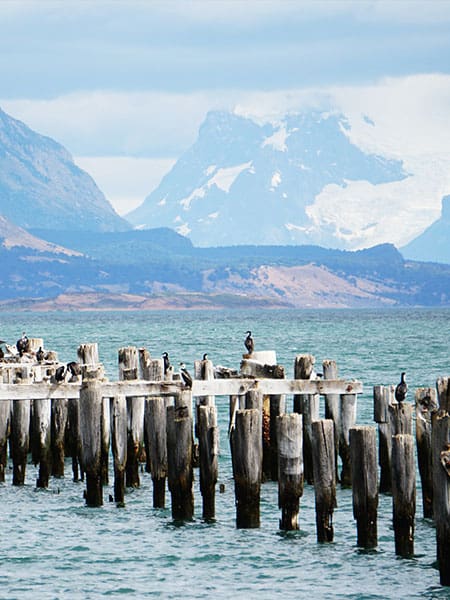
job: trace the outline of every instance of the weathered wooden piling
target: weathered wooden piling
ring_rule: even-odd
[[[357,546],[367,549],[377,547],[377,521],[378,499],[377,453],[376,434],[375,428],[367,426],[356,426],[351,428],[349,434],[352,469],[351,473],[352,477],[353,514],[357,524]]]
[[[403,402],[394,402],[389,405],[389,412],[391,428],[391,435],[393,436],[399,434],[412,434],[412,416],[413,406],[411,403]]]
[[[304,477],[308,484],[313,484],[312,434],[312,429],[311,425],[313,421],[319,420],[319,394],[299,394],[294,396],[293,407],[293,411],[302,415],[303,431],[303,451]],[[294,375],[295,379],[302,379],[309,380],[313,374],[315,361],[315,357],[308,354],[296,356],[294,366]]]
[[[392,436],[389,411],[389,404],[393,402],[394,394],[393,386],[385,386],[377,385],[373,387],[374,407],[374,420],[378,425],[378,429],[379,449],[378,458],[380,469],[380,476],[379,489],[380,493],[390,493],[392,489],[392,471],[391,466],[392,440]]]
[[[236,522],[237,528],[256,528],[260,526],[260,492],[262,476],[262,413],[260,408],[237,410],[235,428],[232,439],[233,449],[233,468],[235,487],[236,513]]]
[[[114,470],[114,500],[118,505],[123,506],[125,501],[125,471],[127,459],[127,412],[126,399],[123,393],[111,398],[110,414],[111,422],[111,431],[112,447]]]
[[[282,512],[279,529],[287,531],[299,529],[298,520],[300,499],[303,494],[303,484],[304,480],[303,465],[303,415],[296,413],[279,415],[276,421],[278,445],[278,505]]]
[[[25,480],[27,456],[29,448],[30,412],[30,400],[18,400],[16,399],[12,401],[11,422],[11,455],[13,463],[13,485],[19,486],[24,485]]]
[[[31,447],[32,451],[32,460],[35,465],[39,464],[39,471],[36,486],[39,488],[47,488],[49,483],[49,478],[51,471],[51,399],[35,399],[32,404],[32,430],[33,434]]]
[[[7,449],[10,432],[11,421],[10,417],[11,413],[11,403],[9,400],[0,401],[0,482],[5,482],[5,473],[7,465]]]
[[[168,484],[172,502],[172,518],[177,521],[192,520],[194,512],[193,475],[192,453],[193,447],[193,430],[192,415],[188,406],[184,405],[167,407],[167,444],[168,466]]]
[[[81,460],[81,444],[80,421],[80,406],[78,398],[68,398],[68,409],[67,424],[65,442],[65,453],[71,457],[72,465],[72,477],[75,482],[84,479],[84,473]]]
[[[342,463],[342,468],[340,476],[342,486],[349,487],[352,485],[351,463],[350,438],[350,430],[356,423],[356,418],[357,398],[356,394],[342,394],[340,403],[341,407],[339,441],[339,452]]]
[[[433,478],[433,510],[436,527],[437,557],[439,568],[441,585],[450,586],[450,416],[447,410],[442,408],[432,414],[432,456]],[[442,405],[445,406],[445,402],[442,402],[442,396],[448,397],[450,385],[445,390],[441,381],[438,385],[438,394],[441,398]]]
[[[414,451],[414,442],[412,434],[397,434],[392,437],[392,483],[393,505],[393,522],[395,541],[395,553],[402,557],[412,557],[414,553],[414,539],[416,496],[416,485]]]
[[[139,396],[127,397],[128,429],[127,456],[126,475],[126,487],[140,487],[139,466],[139,462],[142,451],[144,438],[144,420],[145,398]],[[119,380],[138,380],[138,351],[136,347],[125,347],[119,349],[118,353],[119,369]]]
[[[330,419],[326,419],[312,422],[312,439],[315,499],[316,509],[316,522],[317,538],[318,542],[329,542],[333,541],[334,532],[333,527],[333,513],[336,506],[336,476],[334,430],[334,422]]]
[[[436,385],[438,400],[439,409],[440,409],[450,414],[450,377],[439,377],[437,380]]]
[[[103,505],[102,482],[101,446],[102,408],[102,389],[101,384],[98,380],[86,378],[81,384],[79,401],[80,415],[81,460],[83,469],[86,475],[86,504],[91,507],[97,507]]]
[[[419,472],[421,480],[423,515],[426,518],[433,518],[433,486],[432,463],[432,446],[431,442],[432,420],[432,414],[437,410],[436,391],[434,388],[417,388],[415,394],[416,418],[416,442]]]
[[[335,457],[336,481],[339,481],[338,465],[339,445],[341,425],[341,397],[337,394],[325,394],[325,418],[333,420],[334,430]],[[323,360],[323,375],[324,379],[338,379],[338,371],[336,361],[332,360]]]
[[[65,443],[66,431],[68,419],[68,398],[58,398],[51,400],[51,437],[52,459],[52,475],[56,477],[63,477],[64,475]]]
[[[198,429],[199,451],[200,483],[200,490],[202,495],[203,505],[203,519],[210,520],[215,518],[215,491],[218,475],[219,432],[217,425],[217,411],[215,405],[211,404],[207,405],[200,405],[198,411]]]

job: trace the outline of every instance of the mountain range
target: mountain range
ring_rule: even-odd
[[[117,215],[89,175],[77,167],[64,147],[0,111],[0,306],[8,308],[128,308],[313,307],[450,306],[450,265],[438,264],[442,257],[449,262],[450,197],[444,198],[441,218],[400,252],[390,243],[356,251],[328,248],[296,241],[327,238],[326,228],[312,232],[308,208],[311,197],[331,182],[344,187],[348,181],[363,177],[374,185],[381,182],[399,181],[408,176],[401,162],[366,153],[349,142],[344,115],[295,115],[278,125],[258,124],[249,119],[221,112],[209,113],[195,145],[183,155],[153,193],[129,217],[144,228],[133,229],[130,223]]]
[[[243,244],[319,244],[335,247],[344,247],[345,230],[337,231],[331,222],[318,224],[310,210],[316,198],[328,185],[346,186],[351,181],[366,181],[374,185],[400,181],[408,176],[400,161],[364,152],[350,141],[348,134],[350,126],[344,115],[313,112],[286,115],[282,122],[259,124],[251,119],[228,112],[216,111],[208,114],[200,129],[197,141],[180,158],[160,184],[145,200],[143,204],[125,216],[136,227],[170,227],[187,236],[198,246],[209,246]]]

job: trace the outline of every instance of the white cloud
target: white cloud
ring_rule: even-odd
[[[78,156],[74,159],[78,166],[90,174],[118,213],[123,215],[140,205],[148,194],[159,185],[162,178],[171,168],[176,159],[149,159],[126,157],[98,157]]]

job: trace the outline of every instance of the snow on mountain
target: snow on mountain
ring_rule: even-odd
[[[406,259],[437,262],[450,264],[450,194],[442,198],[442,209],[441,216],[420,235],[400,250]]]
[[[200,129],[197,141],[178,161],[158,186],[139,207],[126,216],[137,227],[170,227],[189,237],[195,245],[208,246],[243,244],[280,244],[319,243],[326,246],[352,248],[364,246],[367,238],[376,236],[385,221],[381,211],[375,211],[367,223],[367,217],[372,211],[374,203],[363,202],[366,189],[377,189],[407,181],[408,175],[400,160],[364,151],[350,140],[351,125],[343,114],[311,112],[287,115],[276,123],[258,123],[249,118],[226,112],[215,111],[208,114]],[[356,192],[350,211],[348,200],[339,203],[339,193],[350,188]]]

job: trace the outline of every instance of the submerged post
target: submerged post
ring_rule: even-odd
[[[341,425],[341,398],[339,394],[325,394],[325,418],[332,420],[334,428],[335,459],[336,477],[336,481],[339,481],[338,466],[337,458],[339,454],[339,444]],[[324,379],[338,379],[338,371],[336,361],[332,360],[323,360],[323,375]]]
[[[446,410],[442,409],[432,415],[432,454],[433,476],[433,510],[436,527],[437,557],[439,568],[441,585],[450,586],[450,416]],[[450,391],[450,385],[445,391],[445,397]]]
[[[377,456],[376,437],[376,432],[373,427],[365,426],[358,426],[350,429],[350,447],[352,470],[353,515],[357,523],[357,546],[367,549],[377,547],[377,520],[378,498]]]
[[[193,449],[193,433],[192,416],[187,405],[177,407],[167,406],[167,443],[168,465],[168,483],[172,501],[172,516],[174,520],[192,520],[194,512],[193,477],[192,453]]]
[[[25,480],[27,456],[29,449],[30,408],[30,400],[16,400],[12,401],[11,438],[11,452],[13,463],[13,485],[20,486],[24,485]]]
[[[342,394],[340,403],[341,407],[340,424],[339,453],[342,461],[341,480],[341,485],[349,488],[352,484],[352,475],[351,470],[352,466],[350,446],[350,430],[356,423],[356,416],[357,398],[356,394]]]
[[[279,526],[282,531],[298,530],[298,521],[300,498],[303,494],[303,454],[302,415],[297,413],[279,415],[276,421],[278,445],[278,505],[282,512]]]
[[[431,440],[432,430],[432,415],[437,409],[436,390],[432,388],[418,388],[415,393],[416,417],[416,441],[419,471],[421,480],[422,498],[423,514],[424,518],[433,518],[433,487],[432,464],[432,444]]]
[[[210,520],[215,518],[215,488],[217,481],[218,475],[219,431],[217,425],[217,411],[215,405],[200,405],[198,408],[198,429],[199,451],[200,483],[200,489],[203,501],[203,519]]]
[[[102,395],[101,384],[97,379],[84,379],[80,389],[80,426],[81,448],[81,458],[83,470],[86,474],[86,504],[91,507],[97,507],[103,504],[102,485],[101,450]]]
[[[51,399],[36,399],[33,401],[32,420],[32,429],[33,433],[32,444],[32,458],[35,465],[39,464],[39,472],[36,484],[37,488],[47,488],[49,483],[49,478],[51,470]]]
[[[416,486],[413,436],[409,434],[397,434],[392,437],[392,481],[393,503],[393,522],[395,538],[395,551],[397,555],[404,557],[412,557],[414,553],[414,539],[416,496]]]
[[[251,409],[238,410],[236,414],[235,427],[232,440],[233,448],[233,469],[235,484],[236,514],[236,528],[258,528],[260,524],[260,492],[262,476],[262,418],[260,409],[253,408]]]
[[[303,431],[303,451],[304,477],[308,484],[313,484],[312,434],[312,422],[319,419],[319,394],[300,394],[294,396],[294,412],[302,415]],[[296,356],[294,366],[294,377],[297,379],[310,379],[313,373],[315,361],[315,357],[308,354]]]
[[[7,465],[7,445],[10,432],[11,420],[10,416],[11,414],[11,404],[10,400],[0,401],[0,483],[5,481],[5,472]],[[2,379],[0,375],[0,383]]]
[[[111,427],[112,447],[114,470],[114,500],[119,505],[124,505],[125,499],[125,470],[127,459],[127,415],[126,398],[122,393],[111,399],[110,413],[111,419]]]
[[[333,513],[336,506],[336,473],[335,458],[334,425],[333,421],[329,419],[312,422],[313,459],[315,500],[316,508],[316,520],[317,538],[318,542],[329,542],[333,541],[334,532],[333,527]]]
[[[379,489],[380,493],[389,493],[392,489],[391,460],[392,437],[389,410],[389,404],[393,401],[394,393],[393,386],[385,386],[377,385],[373,387],[374,407],[374,421],[378,423],[379,452],[378,458],[380,469],[380,478]]]

